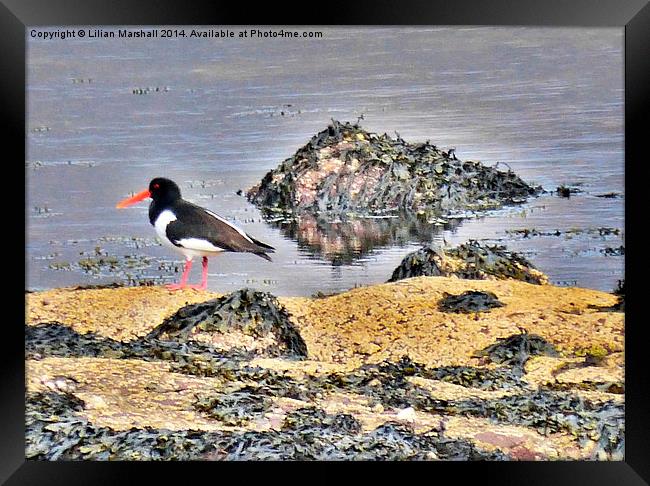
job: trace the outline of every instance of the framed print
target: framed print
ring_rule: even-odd
[[[182,461],[182,468],[216,461],[299,462],[426,462],[418,467],[454,467],[453,475],[486,468],[513,484],[570,484],[578,477],[595,484],[643,484],[647,479],[647,385],[643,377],[639,265],[625,265],[638,254],[638,219],[643,140],[639,126],[647,108],[649,6],[645,1],[529,3],[490,2],[432,3],[344,5],[310,21],[287,18],[282,10],[249,14],[233,5],[157,3],[4,2],[2,8],[5,127],[24,162],[24,240],[15,236],[20,222],[7,224],[7,242],[25,245],[24,334],[12,322],[3,358],[4,435],[2,479],[8,484],[41,481],[87,484],[93,477],[115,482],[123,469],[155,461]],[[9,258],[8,279],[21,274]],[[6,216],[16,215],[15,204],[6,204]]]

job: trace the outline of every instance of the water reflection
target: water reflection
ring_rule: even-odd
[[[349,265],[378,248],[417,243],[428,243],[444,231],[453,229],[461,225],[462,219],[451,219],[444,223],[406,212],[394,217],[344,217],[336,221],[330,221],[322,217],[306,213],[293,220],[266,220],[272,225],[279,228],[283,235],[297,242],[300,249],[315,257],[324,259],[335,265]]]
[[[27,225],[27,280],[31,289],[113,282],[115,278],[90,275],[73,266],[71,271],[52,270],[50,263],[76,263],[80,258],[78,251],[93,252],[97,244],[115,256],[143,254],[156,262],[147,276],[176,275],[157,269],[157,264],[171,257],[166,249],[153,246],[136,250],[123,244],[99,242],[105,235],[149,238],[153,235],[144,208],[125,213],[114,210],[116,196],[133,190],[134,181],[149,181],[153,175],[166,175],[185,184],[187,197],[239,223],[250,215],[248,203],[234,192],[251,186],[327,126],[331,118],[354,122],[361,115],[368,131],[393,135],[396,130],[407,141],[420,142],[428,139],[446,149],[456,147],[459,159],[506,164],[525,181],[550,188],[581,183],[584,192],[568,198],[549,198],[524,219],[503,214],[465,221],[453,234],[444,234],[451,246],[473,239],[493,238],[515,251],[535,252],[535,264],[555,281],[574,281],[580,286],[610,291],[623,276],[625,256],[610,256],[597,251],[606,245],[615,249],[623,244],[623,237],[597,245],[593,239],[547,237],[514,239],[503,230],[534,229],[541,232],[600,227],[624,228],[624,198],[601,198],[592,196],[624,192],[623,67],[624,30],[617,28],[388,28],[346,28],[323,28],[326,38],[298,42],[215,39],[187,43],[181,39],[160,42],[149,39],[67,39],[62,43],[28,38]],[[278,296],[310,295],[317,291],[334,291],[386,281],[406,250],[400,243],[440,240],[442,227],[421,222],[370,220],[332,224],[307,220],[281,226],[288,239],[273,238],[275,264],[252,267],[249,258],[220,259],[218,272],[226,276],[210,279],[211,290],[227,293],[243,287],[251,277],[279,281],[268,289]],[[244,224],[245,230],[269,243],[266,225],[257,221]],[[223,180],[214,196],[194,181]],[[148,86],[171,87],[167,92],[136,94],[131,90]],[[372,265],[356,260],[372,250]],[[76,240],[80,243],[69,247],[52,242]]]

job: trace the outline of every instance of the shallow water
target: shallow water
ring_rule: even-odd
[[[247,285],[279,295],[309,295],[386,281],[404,256],[424,242],[453,246],[470,238],[496,241],[524,254],[555,283],[611,291],[624,275],[624,256],[607,256],[604,249],[624,246],[623,29],[617,28],[312,28],[325,32],[322,40],[271,39],[104,39],[28,40],[27,269],[28,289],[126,281],[129,277],[169,282],[180,278],[180,257],[157,245],[147,217],[147,204],[119,211],[114,203],[131,193],[145,188],[152,177],[164,175],[177,181],[187,199],[210,208],[277,249],[272,264],[251,255],[230,254],[211,259],[209,287],[225,293]],[[567,199],[547,194],[528,203],[442,226],[399,221],[365,220],[350,228],[283,227],[263,221],[258,211],[235,191],[249,188],[334,119],[354,122],[363,113],[362,127],[374,132],[398,134],[407,141],[431,141],[441,147],[456,147],[456,157],[509,166],[526,181],[551,190],[564,183],[583,190]],[[575,234],[522,238],[507,231],[526,228],[548,231],[586,230]],[[80,259],[118,257],[118,265],[83,269]],[[618,235],[600,235],[595,228],[619,228]],[[134,94],[138,88],[154,88],[150,93]],[[618,198],[595,197],[613,191]],[[199,264],[190,279],[199,281]]]

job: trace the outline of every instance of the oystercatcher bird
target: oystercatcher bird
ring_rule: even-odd
[[[116,208],[125,208],[147,198],[152,199],[149,209],[149,219],[163,243],[185,256],[185,267],[179,284],[166,285],[169,290],[177,290],[187,287],[203,290],[207,288],[208,257],[217,255],[223,252],[245,252],[252,253],[272,262],[267,253],[273,253],[275,249],[271,246],[257,240],[213,212],[182,199],[180,190],[177,184],[167,178],[155,178],[149,183],[149,188],[119,202]],[[188,285],[187,280],[192,264],[193,257],[202,256],[202,279],[200,285]]]

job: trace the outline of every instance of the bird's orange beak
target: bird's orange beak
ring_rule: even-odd
[[[151,194],[149,190],[145,190],[129,198],[124,199],[119,202],[116,206],[116,208],[124,208],[132,205],[138,202],[143,200],[143,199],[151,197]]]

